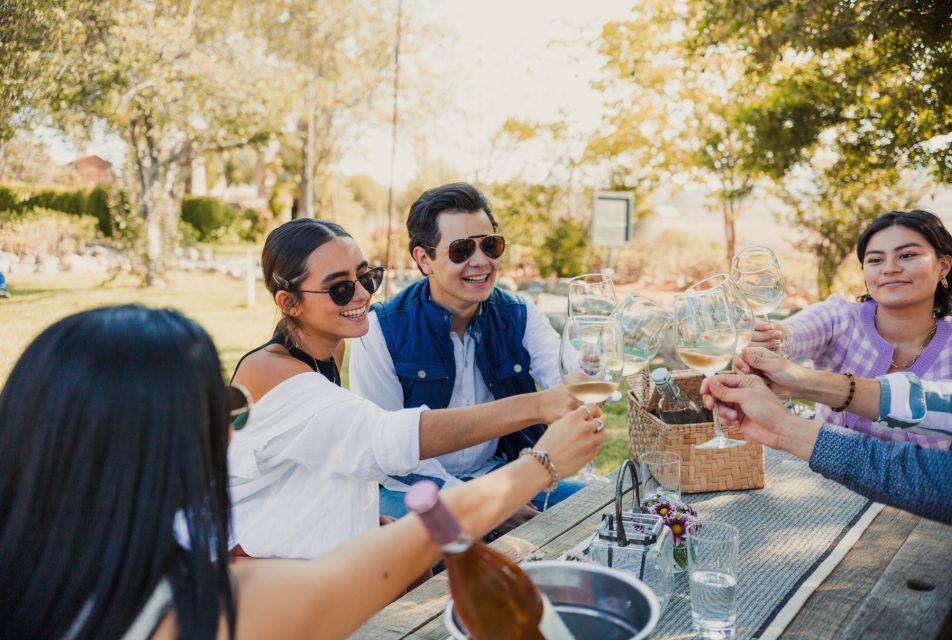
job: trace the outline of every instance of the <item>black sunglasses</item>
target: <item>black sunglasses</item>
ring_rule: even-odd
[[[242,385],[233,384],[226,387],[228,406],[228,413],[230,425],[235,431],[239,431],[246,426],[250,414],[252,403],[249,393]]]
[[[458,264],[465,262],[474,255],[477,244],[477,238],[479,238],[479,247],[484,254],[491,259],[497,259],[504,253],[506,245],[505,237],[498,235],[487,235],[463,238],[452,241],[447,248],[449,257],[452,262]],[[426,245],[420,245],[426,248],[436,250],[440,248]]]
[[[344,306],[351,302],[356,292],[356,284],[359,282],[362,287],[370,294],[374,294],[381,285],[385,271],[385,267],[373,267],[353,280],[341,281],[334,284],[325,290],[297,290],[302,293],[311,293],[328,294],[331,300],[339,306]]]

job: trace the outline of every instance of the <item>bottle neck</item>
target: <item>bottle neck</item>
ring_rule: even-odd
[[[659,392],[666,396],[676,398],[680,396],[680,388],[676,385],[672,379],[669,378],[660,385]]]
[[[429,508],[418,512],[431,537],[444,553],[449,554],[462,553],[471,547],[473,543],[472,539],[465,533],[457,520],[442,501],[437,499]]]

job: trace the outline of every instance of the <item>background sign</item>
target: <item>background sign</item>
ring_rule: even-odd
[[[633,194],[629,192],[595,192],[592,211],[591,235],[592,247],[608,247],[623,246],[630,242],[632,233]]]

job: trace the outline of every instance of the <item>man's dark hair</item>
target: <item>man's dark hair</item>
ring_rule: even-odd
[[[426,252],[431,258],[435,256],[435,252],[429,248],[437,246],[441,239],[437,221],[440,214],[447,213],[471,213],[481,210],[485,211],[494,229],[498,226],[486,197],[478,189],[467,183],[459,182],[441,186],[424,192],[411,206],[407,221],[407,229],[409,237],[409,250],[411,254],[416,246],[423,246]]]

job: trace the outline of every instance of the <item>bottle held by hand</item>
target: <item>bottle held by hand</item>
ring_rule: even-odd
[[[502,638],[517,640],[565,640],[573,637],[544,595],[524,572],[513,561],[479,541],[470,539],[463,531],[459,523],[439,498],[437,485],[429,481],[422,481],[411,487],[405,498],[406,506],[419,515],[433,540],[441,548],[454,604],[454,611],[473,640],[491,640]]]
[[[667,424],[691,424],[708,422],[712,419],[710,413],[700,407],[692,400],[682,393],[666,368],[661,367],[651,372],[652,380],[660,396],[657,409],[657,417]]]

